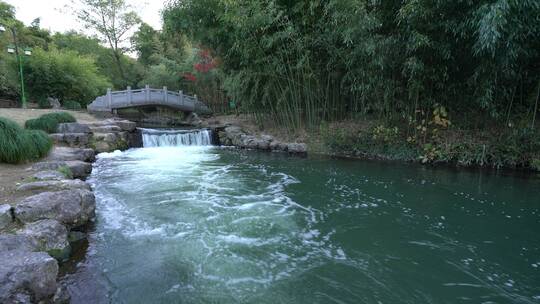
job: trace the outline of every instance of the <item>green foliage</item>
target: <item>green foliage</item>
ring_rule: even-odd
[[[372,135],[373,140],[380,140],[384,142],[395,142],[399,135],[399,129],[396,127],[387,127],[383,125],[380,125],[376,127],[372,130],[373,136]]]
[[[32,130],[25,130],[20,127],[14,122],[5,118],[0,117],[0,162],[11,163],[18,163],[29,160],[35,160],[47,155],[52,146],[52,142],[44,132]]]
[[[368,127],[358,130],[350,130],[342,127],[334,128],[329,128],[327,125],[323,124],[320,129],[321,138],[323,143],[331,153],[339,155],[344,155],[377,159],[398,160],[413,161],[418,160],[420,153],[419,148],[404,141],[399,131],[396,127],[386,127],[383,125],[379,125],[372,128]]]
[[[33,149],[29,149],[33,152],[33,159],[37,159],[42,157],[48,154],[48,153],[52,147],[52,141],[44,131],[38,130],[26,130],[27,134],[28,134],[33,145],[32,144]]]
[[[435,126],[426,122],[427,132],[420,131],[417,139],[411,141],[411,136],[407,137],[407,125],[393,127],[376,122],[373,127],[365,126],[359,129],[353,124],[349,126],[334,125],[330,127],[326,124],[321,125],[319,134],[323,145],[332,154],[384,159],[394,159],[427,163],[446,163],[461,166],[470,166],[500,168],[523,168],[539,170],[540,132],[529,128],[501,128],[481,130],[469,130],[441,129],[437,132],[433,132]]]
[[[63,102],[63,108],[70,110],[81,110],[81,104],[75,101],[67,100]]]
[[[3,52],[0,52],[0,98],[9,99],[18,99],[19,93],[20,84],[16,70],[16,63],[14,58]],[[2,47],[1,43],[0,47]]]
[[[71,31],[64,33],[56,33],[53,37],[53,41],[57,48],[63,50],[70,50],[94,59],[99,74],[108,79],[114,89],[120,90],[124,90],[127,84],[135,88],[144,74],[144,70],[141,64],[135,60],[125,55],[120,55],[121,66],[125,74],[123,78],[117,66],[116,60],[111,52],[111,50],[101,45],[98,39],[85,36],[85,35]]]
[[[64,175],[65,178],[68,179],[73,179],[73,174],[71,170],[68,166],[61,166],[56,170],[59,172]]]
[[[39,118],[27,120],[25,123],[25,128],[33,130],[40,130],[44,131],[48,133],[55,133],[59,123],[67,123],[76,122],[76,119],[70,114],[66,112],[57,112],[45,114],[39,117]]]
[[[41,109],[47,109],[52,108],[52,106],[48,100],[46,99],[48,98],[39,98],[38,101],[38,107]]]
[[[130,5],[124,0],[73,0],[73,11],[75,15],[87,28],[96,32],[104,42],[108,44],[116,66],[124,85],[128,85],[126,73],[123,63],[123,54],[125,50],[121,45],[124,41],[128,40],[128,35],[133,27],[141,23],[141,19]]]
[[[530,120],[535,115],[534,104],[540,71],[540,24],[536,21],[540,12],[540,6],[536,0],[514,1],[378,1],[356,0],[304,1],[261,0],[247,1],[209,0],[179,0],[172,3],[164,12],[165,29],[189,34],[192,39],[211,50],[221,60],[225,77],[224,88],[246,111],[270,117],[288,127],[317,126],[320,121],[332,121],[352,118],[359,114],[372,113],[390,120],[400,117],[414,116],[416,110],[430,111],[435,103],[459,112],[470,112],[480,115],[486,114],[501,121],[508,114],[527,112]]]
[[[170,90],[180,90],[180,86],[181,78],[178,72],[175,72],[175,68],[177,65],[175,62],[162,58],[162,62],[158,64],[154,65],[148,67],[145,75],[143,79],[139,82],[139,87],[144,87],[147,83],[150,87],[159,88],[166,86]]]
[[[57,97],[61,100],[78,100],[86,104],[105,92],[110,85],[105,77],[98,74],[97,68],[92,58],[79,55],[77,52],[53,49],[46,51],[39,49],[35,49],[32,56],[26,63],[25,68],[26,81],[29,93],[35,98]]]
[[[151,59],[153,55],[157,54],[160,42],[159,37],[159,32],[155,30],[149,25],[145,23],[142,23],[139,28],[137,32],[131,37],[131,42],[135,51],[138,53],[138,61],[144,65],[150,65],[153,60]]]

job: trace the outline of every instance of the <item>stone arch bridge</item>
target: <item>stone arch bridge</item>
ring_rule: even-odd
[[[182,91],[169,91],[166,86],[161,89],[152,89],[148,85],[143,89],[132,90],[129,86],[127,90],[119,91],[113,91],[109,88],[106,95],[100,96],[87,106],[88,112],[101,113],[107,113],[116,112],[116,110],[126,108],[132,108],[150,106],[159,106],[166,107],[186,113],[191,113],[208,114],[212,112],[204,103],[198,100],[196,96],[185,95]]]

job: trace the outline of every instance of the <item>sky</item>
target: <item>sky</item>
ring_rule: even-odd
[[[71,0],[2,0],[16,7],[16,18],[28,25],[36,18],[41,17],[41,27],[56,32],[62,32],[73,29],[84,32],[87,34],[93,34],[85,31],[70,11],[65,8],[66,5],[71,5]],[[135,10],[144,21],[156,29],[161,29],[161,22],[160,11],[164,6],[165,0],[127,0],[128,3],[134,6]]]

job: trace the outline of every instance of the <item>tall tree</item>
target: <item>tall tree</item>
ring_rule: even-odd
[[[128,49],[122,46],[122,43],[129,39],[129,34],[132,29],[141,22],[140,18],[135,12],[132,7],[123,0],[73,0],[74,11],[77,18],[85,24],[87,28],[94,30],[101,36],[102,40],[108,44],[112,50],[115,61],[124,82],[126,78],[122,64],[121,55]]]
[[[159,33],[146,23],[143,22],[140,26],[138,30],[131,38],[131,43],[134,49],[138,55],[138,59],[142,64],[147,65],[151,63],[150,57],[157,52],[157,48],[159,47]]]

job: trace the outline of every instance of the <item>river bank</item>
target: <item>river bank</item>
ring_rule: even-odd
[[[140,145],[140,138],[135,123],[123,120],[99,120],[83,113],[79,113],[82,123],[59,123],[57,132],[49,135],[55,142],[55,146],[46,158],[34,163],[18,165],[0,165],[1,174],[0,179],[1,190],[0,197],[0,303],[69,303],[69,295],[66,285],[58,283],[60,265],[69,261],[73,252],[86,238],[87,228],[93,223],[95,215],[95,198],[91,188],[85,181],[91,172],[96,153],[112,151]],[[8,115],[20,124],[31,115]],[[16,114],[29,111],[19,110]],[[39,116],[43,111],[37,111]]]
[[[307,153],[349,158],[398,161],[417,163],[433,166],[451,166],[465,168],[515,169],[529,171],[540,171],[540,131],[524,126],[512,126],[504,128],[491,126],[486,122],[475,123],[474,127],[445,127],[427,124],[427,128],[395,122],[393,124],[375,119],[363,119],[322,124],[318,129],[302,129],[291,131],[270,121],[258,123],[252,116],[242,114],[238,115],[221,115],[205,120],[206,126],[217,123],[238,126],[247,133],[257,136],[271,136],[280,141],[304,143]]]

